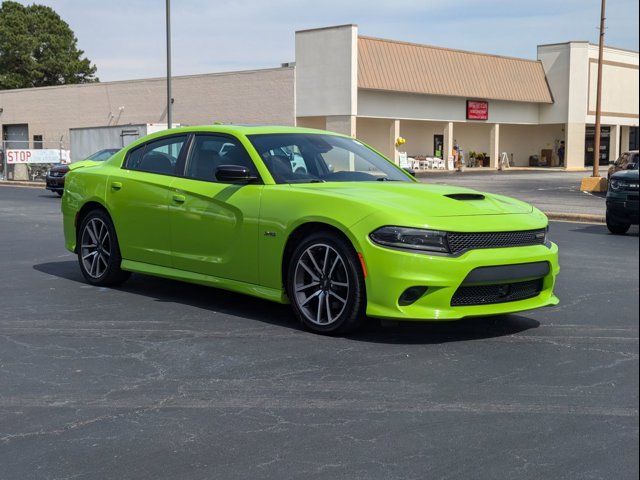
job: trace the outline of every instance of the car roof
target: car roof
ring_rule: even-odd
[[[336,133],[323,130],[309,128],[277,125],[259,125],[237,124],[222,124],[220,125],[210,125],[190,126],[178,127],[171,129],[170,133],[191,132],[201,132],[224,133],[238,135],[272,134],[293,133],[327,134],[336,135],[341,135]],[[157,133],[167,134],[170,131],[165,130]]]
[[[252,125],[217,124],[213,125],[187,126],[176,127],[168,130],[161,130],[139,138],[125,147],[123,150],[128,151],[153,140],[161,139],[169,135],[174,135],[196,133],[202,132],[207,133],[218,133],[232,135],[237,137],[264,134],[292,134],[297,133],[334,135],[335,136],[347,137],[346,135],[317,129],[290,126],[272,125]]]

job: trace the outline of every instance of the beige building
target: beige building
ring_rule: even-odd
[[[597,48],[585,41],[539,46],[537,60],[514,58],[359,36],[357,25],[344,26],[296,32],[296,112],[298,124],[338,131],[356,136],[397,161],[399,154],[395,139],[402,136],[408,142],[399,148],[410,156],[445,156],[451,153],[455,144],[465,151],[488,153],[488,166],[496,168],[503,152],[513,166],[527,166],[547,156],[547,166],[560,165],[560,147],[565,143],[564,166],[569,169],[582,169],[593,159],[593,135]],[[638,52],[605,47],[603,79],[603,138],[601,164],[615,159],[619,152],[637,144],[638,120]]]
[[[536,60],[506,57],[361,36],[355,24],[295,32],[296,63],[279,68],[178,77],[173,78],[174,122],[186,125],[214,123],[265,123],[316,127],[357,136],[398,162],[402,152],[411,157],[449,157],[456,143],[465,152],[487,153],[484,165],[496,169],[503,152],[513,165],[561,165],[569,169],[582,169],[592,160],[597,48],[585,41],[539,46]],[[0,122],[5,148],[56,148],[58,144],[69,146],[69,128],[166,122],[165,82],[164,78],[0,91]],[[603,82],[603,140],[600,163],[615,159],[620,151],[638,146],[638,52],[605,47]],[[396,147],[398,137],[406,138],[404,146]],[[566,157],[561,163],[563,145]]]
[[[147,79],[0,91],[0,123],[3,133],[3,139],[18,148],[24,145],[33,146],[42,140],[46,146],[55,147],[61,138],[64,146],[69,146],[69,128],[154,123],[166,123],[166,80],[162,78]],[[218,122],[249,123],[295,124],[294,67],[285,66],[280,68],[174,77],[172,86],[174,99],[173,110],[174,123],[192,125]]]

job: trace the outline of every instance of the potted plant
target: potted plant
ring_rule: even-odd
[[[474,151],[469,151],[468,155],[469,157],[469,167],[476,167],[477,165],[477,153]]]

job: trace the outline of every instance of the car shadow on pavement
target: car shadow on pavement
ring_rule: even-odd
[[[246,318],[277,326],[299,331],[304,331],[293,315],[288,305],[283,305],[252,297],[215,288],[139,274],[133,274],[129,280],[115,290],[148,297],[163,302],[187,305],[214,312]],[[433,344],[508,336],[539,327],[540,323],[533,319],[518,315],[507,315],[448,322],[381,322],[376,319],[369,319],[364,328],[348,337],[349,339],[362,342],[396,344]],[[87,285],[75,260],[36,264],[32,267],[39,272]]]
[[[396,344],[434,344],[487,339],[512,335],[537,328],[541,325],[537,320],[519,315],[503,315],[444,322],[422,322],[394,322],[390,325],[385,325],[385,322],[373,322],[366,328],[350,336],[354,340],[373,343]]]

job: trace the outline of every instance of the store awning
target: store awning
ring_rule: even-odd
[[[537,103],[553,103],[553,98],[548,86],[542,63],[538,61],[463,51],[417,44],[366,37],[358,37],[358,87],[364,89],[423,94]]]

